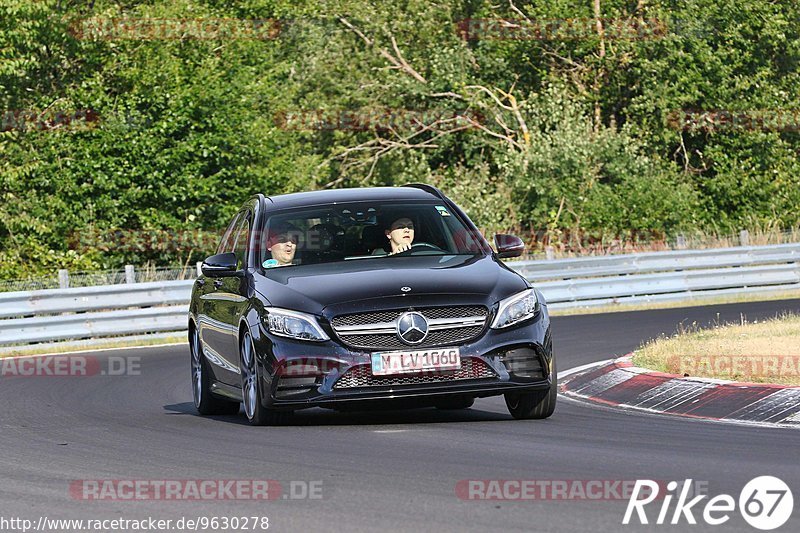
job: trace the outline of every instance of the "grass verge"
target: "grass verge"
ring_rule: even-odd
[[[794,290],[771,293],[763,293],[711,296],[698,296],[694,299],[669,302],[653,302],[612,304],[594,307],[584,307],[564,309],[555,309],[550,311],[550,316],[565,316],[589,314],[602,314],[616,312],[623,312],[660,309],[680,308],[723,304],[800,299],[800,290]]]
[[[177,334],[173,336],[161,337],[127,339],[123,338],[110,338],[106,340],[90,344],[71,342],[67,342],[55,344],[21,346],[17,348],[10,348],[0,353],[0,359],[6,357],[39,355],[101,350],[106,350],[115,348],[138,347],[155,346],[187,342],[186,334]]]
[[[681,330],[672,337],[663,337],[644,345],[634,353],[633,363],[637,366],[668,373],[696,377],[704,377],[758,383],[770,383],[800,386],[800,315],[789,314],[761,322],[719,325],[711,329],[700,329],[695,325]]]

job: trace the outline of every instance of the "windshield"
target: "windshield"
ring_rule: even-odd
[[[260,234],[257,256],[258,263],[265,269],[360,260],[376,260],[391,261],[398,257],[425,255],[474,255],[483,253],[482,236],[471,230],[445,204],[436,202],[382,203],[349,203],[309,207],[278,212],[268,217]]]

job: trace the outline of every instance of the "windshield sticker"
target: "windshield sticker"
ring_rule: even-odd
[[[447,217],[451,216],[448,210],[447,210],[445,206],[441,206],[437,205],[436,208],[442,217]]]
[[[278,261],[274,259],[271,259],[264,261],[262,265],[265,268],[271,268],[279,266]]]

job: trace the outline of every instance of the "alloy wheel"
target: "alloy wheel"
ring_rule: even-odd
[[[242,364],[243,368],[242,385],[242,394],[245,411],[248,419],[252,419],[255,413],[257,398],[257,377],[255,361],[253,353],[252,339],[250,334],[246,333],[242,339],[241,348]]]

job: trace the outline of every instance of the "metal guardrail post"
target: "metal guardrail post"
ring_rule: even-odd
[[[749,246],[749,234],[748,230],[741,230],[739,234],[740,246]]]
[[[126,284],[131,284],[136,282],[135,277],[135,273],[134,266],[132,265],[125,265],[125,274]]]
[[[60,269],[58,272],[59,288],[64,289],[69,288],[69,274],[68,270],[64,269]]]

